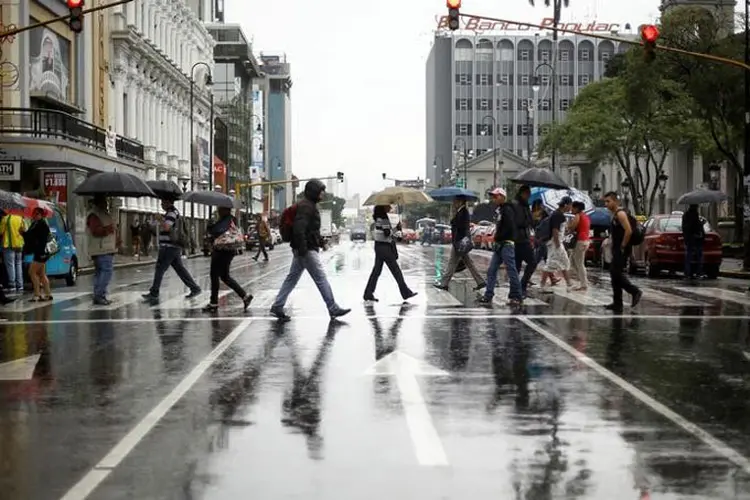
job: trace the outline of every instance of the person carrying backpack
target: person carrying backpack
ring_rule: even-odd
[[[283,241],[289,242],[293,252],[293,257],[290,269],[270,310],[271,314],[283,321],[291,319],[284,311],[284,307],[289,296],[294,289],[305,270],[310,274],[324,301],[332,319],[347,315],[351,310],[340,307],[336,302],[318,253],[320,249],[324,247],[322,238],[320,233],[321,219],[317,204],[322,200],[325,193],[325,186],[319,179],[312,179],[306,183],[302,200],[284,210],[282,214],[280,231]]]
[[[159,300],[159,293],[163,277],[167,270],[172,267],[185,285],[191,290],[186,299],[193,299],[201,293],[201,289],[184,265],[182,258],[182,250],[189,245],[189,237],[185,221],[174,206],[175,199],[165,198],[162,201],[162,208],[166,211],[162,222],[157,226],[159,248],[152,286],[148,293],[144,294],[142,298],[155,302]]]
[[[608,192],[604,197],[606,207],[613,215],[610,232],[611,238],[612,260],[610,264],[610,274],[613,293],[613,303],[605,307],[619,314],[623,311],[623,289],[632,296],[631,307],[636,307],[642,297],[643,293],[639,288],[632,284],[625,274],[625,268],[632,253],[633,244],[639,244],[643,239],[642,231],[632,215],[620,207],[619,198],[616,192]]]

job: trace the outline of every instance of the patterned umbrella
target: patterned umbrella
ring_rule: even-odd
[[[39,208],[43,210],[43,217],[48,218],[52,217],[54,214],[54,209],[52,203],[47,201],[28,197],[21,197],[25,205],[23,209],[11,210],[7,211],[7,213],[21,216],[25,218],[32,218],[35,210]]]
[[[565,189],[531,188],[530,205],[536,200],[541,199],[544,207],[551,211],[557,209],[559,201],[564,197],[569,197],[574,201],[584,202],[586,214],[592,212],[595,208],[592,200],[587,194],[575,188]]]
[[[7,213],[12,212],[22,211],[26,208],[26,204],[23,199],[21,195],[17,193],[13,193],[2,190],[0,190],[0,210],[1,210]]]
[[[379,192],[371,194],[363,204],[364,206],[381,205],[400,205],[423,204],[431,203],[433,199],[421,190],[399,186],[391,186]]]

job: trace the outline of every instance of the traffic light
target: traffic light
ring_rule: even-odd
[[[70,16],[68,23],[70,30],[75,33],[80,33],[83,29],[83,12],[84,0],[67,0],[67,5],[69,9]]]
[[[448,25],[449,29],[454,31],[459,29],[460,26],[459,21],[459,10],[461,6],[461,0],[446,0],[447,5],[449,12],[449,16]]]
[[[641,27],[641,36],[644,47],[644,58],[647,63],[653,62],[656,56],[655,50],[656,48],[656,41],[659,36],[659,31],[657,27],[653,25],[645,25]]]
[[[337,179],[339,182],[343,182],[344,180],[344,173],[342,172],[337,172]]]

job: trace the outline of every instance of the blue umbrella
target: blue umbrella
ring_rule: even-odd
[[[592,227],[610,227],[612,220],[612,214],[607,208],[598,207],[592,211],[589,215]]]
[[[572,188],[568,189],[553,189],[536,187],[531,189],[531,196],[529,200],[530,205],[537,200],[541,200],[544,207],[548,210],[554,210],[558,208],[558,204],[561,199],[566,196],[570,197],[574,201],[579,201],[584,203],[586,213],[591,213],[595,208],[592,200],[587,194],[577,189]]]
[[[457,198],[462,197],[470,201],[476,201],[480,199],[477,193],[463,188],[455,187],[443,187],[432,191],[428,194],[436,201],[452,201]]]

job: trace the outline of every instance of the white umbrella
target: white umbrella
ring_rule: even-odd
[[[393,186],[371,195],[367,199],[364,203],[363,206],[384,205],[399,205],[422,204],[430,203],[434,201],[431,197],[422,191],[412,188],[397,186]]]

